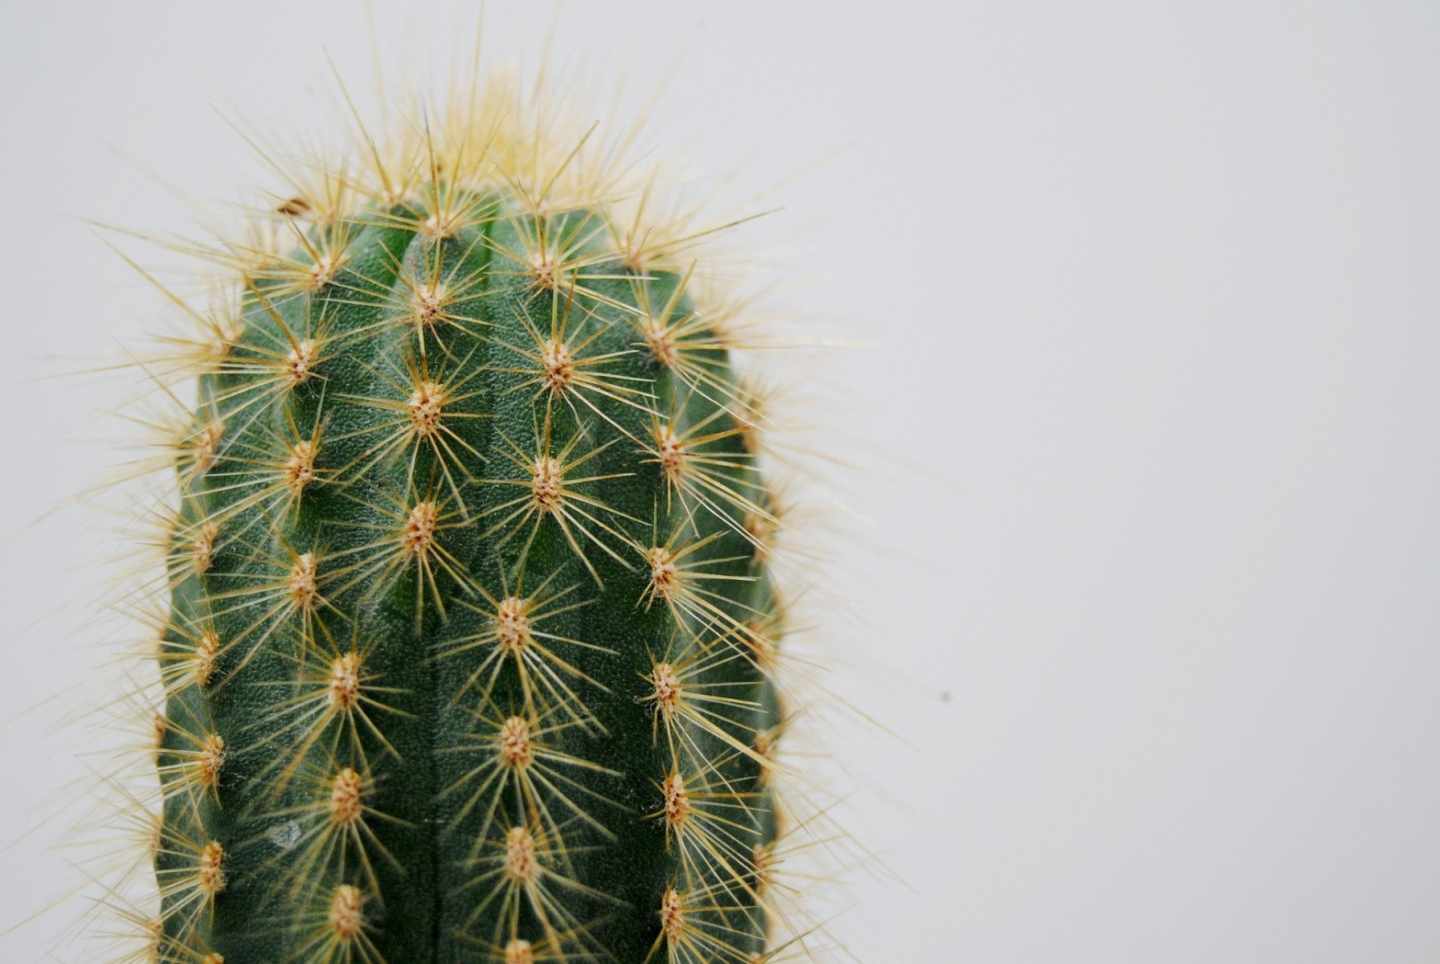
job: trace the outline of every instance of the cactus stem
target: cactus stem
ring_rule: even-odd
[[[769,903],[788,889],[785,859],[801,850],[780,833],[792,816],[775,778],[790,720],[778,679],[797,663],[776,571],[768,565],[789,510],[763,475],[775,449],[769,392],[744,379],[734,352],[769,345],[747,333],[751,304],[698,265],[698,247],[714,231],[688,211],[655,218],[654,181],[637,182],[623,152],[633,135],[587,149],[595,127],[571,138],[545,105],[504,79],[374,141],[344,93],[369,161],[289,171],[256,145],[282,183],[256,207],[255,219],[238,238],[168,248],[219,266],[229,275],[221,298],[204,310],[189,306],[150,277],[194,326],[138,364],[161,393],[159,415],[141,420],[154,442],[124,468],[131,477],[163,468],[175,497],[149,510],[148,548],[162,566],[140,589],[167,599],[154,613],[131,601],[147,631],[134,642],[158,665],[163,712],[152,715],[153,744],[134,749],[159,793],[146,789],[124,826],[146,851],[160,886],[161,921],[130,914],[127,925],[144,953],[132,960],[230,964],[501,960],[505,964],[595,960],[754,964],[809,952],[803,915],[797,926]]]

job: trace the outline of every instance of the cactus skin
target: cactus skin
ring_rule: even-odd
[[[579,190],[564,204],[545,196],[563,160],[529,180],[476,146],[482,123],[463,117],[357,197],[343,198],[354,172],[283,204],[275,220],[292,228],[289,250],[231,259],[242,295],[238,315],[200,382],[192,428],[176,462],[181,492],[168,550],[170,611],[160,655],[167,691],[156,751],[164,799],[155,865],[163,896],[161,960],[235,964],[284,961],[763,961],[770,916],[765,859],[778,834],[769,757],[783,720],[771,669],[782,618],[765,559],[777,522],[756,467],[758,417],[730,364],[722,318],[695,309],[681,246],[645,250],[603,205],[603,191]]]

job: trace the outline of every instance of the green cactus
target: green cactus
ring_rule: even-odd
[[[165,707],[154,723],[163,804],[153,858],[163,903],[154,931],[155,959],[209,964],[288,961],[433,962],[486,961],[754,962],[773,959],[771,881],[781,813],[772,796],[775,744],[787,722],[773,674],[785,617],[766,564],[781,514],[757,468],[762,408],[731,365],[733,310],[704,307],[695,294],[694,231],[643,225],[647,194],[622,218],[613,168],[529,118],[502,84],[385,150],[364,135],[364,164],[308,172],[247,241],[199,252],[224,266],[236,294],[232,311],[194,315],[213,338],[182,344],[163,374],[198,373],[198,398],[174,455],[180,495],[164,538],[169,608],[157,635]]]

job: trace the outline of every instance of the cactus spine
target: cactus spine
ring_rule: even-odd
[[[316,171],[256,229],[271,239],[201,251],[224,266],[236,293],[234,311],[200,318],[214,339],[185,346],[173,373],[198,372],[198,398],[175,460],[180,495],[165,538],[169,608],[158,649],[166,700],[154,726],[163,805],[153,861],[163,899],[156,958],[208,964],[289,961],[581,961],[747,962],[769,960],[770,879],[779,827],[772,758],[786,721],[773,671],[785,617],[766,562],[780,519],[757,464],[761,408],[731,366],[730,312],[700,306],[690,234],[655,228],[614,211],[619,184],[584,141],[559,142],[500,84],[385,149],[365,135],[364,164]]]

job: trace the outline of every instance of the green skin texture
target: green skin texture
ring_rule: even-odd
[[[201,377],[197,426],[219,417],[226,427],[218,459],[202,473],[181,474],[182,507],[172,549],[172,624],[214,626],[223,646],[212,681],[171,693],[158,758],[162,769],[192,758],[195,747],[182,733],[219,733],[227,749],[216,792],[171,791],[162,813],[167,835],[223,845],[226,886],[190,928],[178,912],[167,918],[167,937],[200,953],[219,952],[227,963],[349,959],[342,948],[320,946],[333,887],[347,882],[372,891],[354,847],[297,879],[293,871],[309,840],[281,849],[292,816],[307,833],[324,819],[294,810],[329,798],[328,776],[347,763],[374,776],[366,822],[380,899],[366,902],[367,937],[391,964],[498,960],[510,932],[497,899],[476,913],[496,883],[497,855],[521,805],[508,786],[479,865],[471,857],[484,820],[482,805],[457,818],[471,790],[441,794],[494,754],[490,726],[476,722],[478,691],[464,684],[489,653],[487,645],[437,659],[452,641],[486,630],[488,603],[446,574],[436,576],[445,615],[408,562],[352,580],[417,499],[433,493],[443,506],[439,544],[497,599],[516,589],[517,564],[533,523],[492,531],[511,510],[496,508],[529,493],[527,472],[511,460],[509,442],[533,456],[548,405],[521,350],[536,350],[526,320],[547,335],[556,298],[586,336],[603,328],[581,357],[622,351],[599,369],[654,394],[647,401],[679,430],[716,413],[715,392],[692,392],[647,350],[632,317],[585,294],[546,289],[505,252],[523,250],[536,221],[497,198],[481,218],[438,242],[400,223],[423,221],[423,204],[352,222],[341,270],[317,291],[281,290],[273,279],[254,281],[244,305],[244,329],[218,372]],[[570,866],[553,868],[587,890],[549,883],[548,891],[586,930],[555,959],[645,962],[660,938],[660,902],[667,885],[694,892],[721,882],[715,868],[687,879],[676,842],[667,844],[659,784],[671,765],[663,725],[658,731],[646,675],[686,632],[662,599],[643,605],[650,573],[640,552],[687,525],[679,546],[719,533],[685,564],[734,578],[700,583],[736,621],[753,621],[773,604],[762,552],[712,512],[673,493],[635,439],[651,439],[650,415],[591,392],[586,396],[631,438],[581,404],[552,401],[552,453],[558,454],[582,424],[587,435],[573,453],[612,443],[570,476],[618,476],[575,487],[611,509],[584,508],[636,543],[630,547],[590,525],[627,565],[576,535],[604,586],[581,564],[553,518],[542,518],[525,560],[524,587],[573,588],[565,602],[586,602],[536,627],[613,651],[606,653],[556,643],[553,649],[600,685],[565,677],[604,732],[569,726],[546,738],[550,746],[614,772],[565,768],[566,793],[611,834],[603,836],[541,790],[561,826]],[[411,447],[356,473],[396,424],[394,414],[345,396],[404,401],[419,341],[414,326],[394,322],[411,297],[400,272],[428,280],[438,257],[442,278],[467,279],[465,295],[445,309],[474,323],[436,326],[427,337],[427,359],[474,394],[454,409],[481,416],[447,422],[484,461],[455,446],[469,480],[457,475],[467,520],[428,447],[420,446],[407,492]],[[278,760],[291,761],[309,731],[284,711],[354,640],[386,708],[366,711],[395,752],[361,727],[362,760],[348,740],[321,739],[303,752],[298,774],[277,791]],[[720,808],[738,848],[773,842],[776,830],[768,785],[756,760],[693,728],[695,746],[680,751],[681,768],[743,795],[744,808]],[[721,725],[743,744],[780,721],[780,702],[769,677],[745,658],[710,669],[700,681],[748,704],[722,709]],[[747,909],[691,913],[738,961],[765,948],[766,914],[745,889],[732,884],[704,902]],[[307,660],[299,614],[273,615],[279,597],[254,593],[283,579],[294,553],[318,551],[320,607]],[[299,433],[306,438],[323,423],[316,477],[295,506],[280,498],[252,502]],[[265,390],[255,369],[288,343],[275,311],[295,336],[321,335],[315,378]],[[633,273],[614,259],[584,268],[582,287],[634,306]],[[595,252],[605,236],[598,214],[578,211],[548,217],[545,231]],[[491,718],[509,716],[524,704],[516,673],[508,661],[492,692]],[[199,520],[221,521],[210,568],[183,567]],[[187,877],[195,865],[194,853],[163,843],[155,864],[162,884]],[[664,305],[680,278],[654,269],[642,278],[653,306]],[[545,934],[523,898],[517,932],[539,946]],[[739,436],[708,446],[705,454],[748,459]],[[724,468],[745,494],[759,481],[752,469]],[[737,424],[726,410],[708,428],[719,432]],[[716,352],[714,370],[731,379],[725,352]],[[417,626],[416,593],[427,594]],[[650,959],[667,960],[664,940]]]

